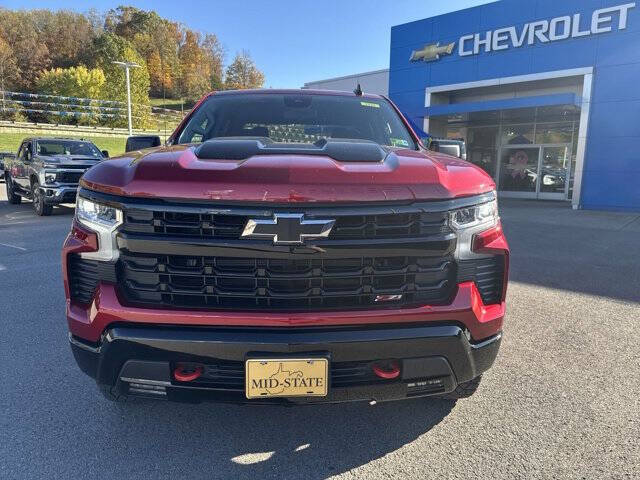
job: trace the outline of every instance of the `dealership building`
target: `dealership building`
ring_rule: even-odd
[[[490,4],[396,26],[391,29],[389,69],[310,83],[304,87],[350,90],[359,82],[365,91],[388,94],[410,120],[433,136],[465,139],[468,160],[483,168],[494,177],[501,196],[508,197],[572,201],[574,208],[640,210],[640,11],[635,2],[603,0],[502,0]]]

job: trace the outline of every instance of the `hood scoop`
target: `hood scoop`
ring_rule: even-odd
[[[388,153],[378,144],[372,141],[355,139],[321,139],[313,143],[293,143],[275,142],[268,138],[225,137],[206,141],[196,148],[194,153],[200,160],[245,160],[256,155],[311,155],[328,157],[339,162],[373,162],[378,163],[383,162]]]

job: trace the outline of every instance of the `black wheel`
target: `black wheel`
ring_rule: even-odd
[[[52,214],[53,206],[45,203],[44,196],[38,181],[34,181],[32,185],[32,197],[33,205],[35,213],[39,216],[48,216]]]
[[[440,395],[440,398],[448,399],[453,400],[461,399],[470,397],[475,393],[479,386],[481,381],[482,376],[479,376],[470,381],[459,384],[455,390],[447,394]]]
[[[22,197],[14,192],[13,185],[10,175],[7,173],[5,173],[5,183],[7,198],[9,203],[16,205],[21,203]]]
[[[123,403],[127,402],[128,398],[127,396],[118,393],[116,387],[102,384],[98,384],[98,388],[103,397],[108,400],[112,402]]]

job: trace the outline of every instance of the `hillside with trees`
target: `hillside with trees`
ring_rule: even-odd
[[[256,88],[263,86],[264,78],[246,50],[241,51],[226,66],[226,51],[220,39],[214,33],[202,33],[148,11],[129,6],[121,6],[103,13],[92,10],[83,14],[70,11],[30,10],[10,10],[0,7],[0,90],[10,92],[1,99],[0,118],[91,125],[123,126],[122,106],[126,99],[125,77],[122,68],[111,62],[124,60],[137,63],[141,67],[131,69],[131,87],[134,123],[139,129],[149,125],[151,113],[150,98],[173,99],[177,99],[188,106],[209,90]],[[49,112],[51,102],[42,98],[54,99],[57,110]],[[22,96],[11,96],[11,92],[22,92]]]

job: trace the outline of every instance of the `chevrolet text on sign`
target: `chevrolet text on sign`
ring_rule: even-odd
[[[478,33],[461,37],[459,41],[459,56],[467,56],[477,54],[482,50],[486,52],[504,50],[514,47],[515,48],[536,43],[545,43],[572,38],[576,38],[610,32],[615,28],[622,30],[627,28],[628,11],[635,7],[636,3],[628,3],[620,6],[600,9],[593,12],[590,25],[584,25],[581,14],[557,17],[550,20],[544,20],[528,23],[521,27],[512,26],[482,33]],[[618,20],[616,25],[613,14],[618,14]]]
[[[637,3],[633,2],[618,6],[599,9],[594,11],[590,20],[583,17],[580,13],[558,17],[548,20],[541,20],[528,23],[521,26],[511,26],[490,31],[462,36],[458,42],[458,54],[463,57],[478,54],[482,51],[486,52],[506,50],[539,43],[543,44],[573,38],[578,38],[610,32],[615,29],[622,30],[627,28],[629,10],[634,9]],[[430,62],[439,60],[441,56],[453,54],[456,42],[442,46],[438,43],[427,45],[420,50],[413,51],[410,58],[412,62],[422,61]]]

